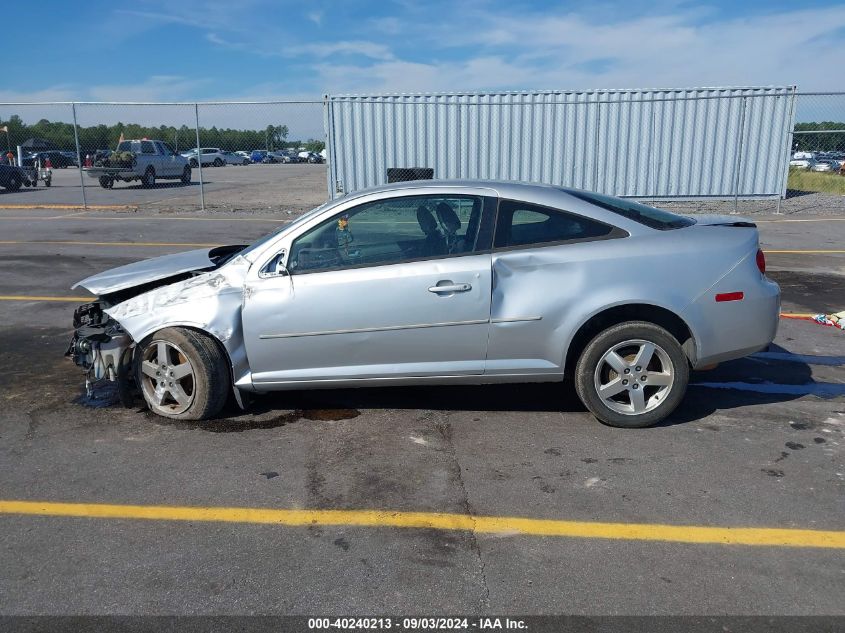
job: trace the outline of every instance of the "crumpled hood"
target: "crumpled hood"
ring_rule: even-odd
[[[204,248],[152,258],[111,269],[84,279],[73,286],[73,288],[81,287],[99,296],[116,292],[188,272],[212,268],[216,265],[211,257],[213,249]]]

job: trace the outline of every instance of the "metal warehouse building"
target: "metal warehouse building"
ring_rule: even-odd
[[[588,189],[621,196],[664,198],[735,197],[772,197],[785,195],[788,157],[794,114],[795,87],[765,87],[757,88],[706,88],[667,90],[617,90],[431,94],[327,96],[325,111],[329,159],[329,189],[333,196],[388,182],[388,168],[430,168],[435,179],[477,178],[531,181]]]

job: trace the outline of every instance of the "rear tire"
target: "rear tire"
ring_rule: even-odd
[[[680,343],[665,329],[652,323],[641,321],[629,321],[610,327],[594,337],[582,352],[575,369],[575,385],[578,396],[590,412],[601,422],[610,426],[626,428],[642,428],[657,424],[671,414],[684,398],[689,378],[689,364]]]
[[[18,191],[22,185],[22,181],[21,177],[17,174],[13,173],[9,178],[6,187],[7,191],[13,192]]]
[[[216,158],[213,162],[213,166],[216,167],[222,167],[224,164],[223,160],[219,158]]]
[[[224,406],[230,391],[230,383],[226,355],[212,338],[198,331],[181,328],[165,328],[152,335],[140,347],[136,376],[143,396],[151,411],[164,417],[181,420],[202,420],[214,417]]]
[[[106,176],[100,176],[99,179],[99,183],[102,188],[109,189],[113,188],[114,183],[113,179]],[[48,187],[51,185],[49,178],[45,183]]]

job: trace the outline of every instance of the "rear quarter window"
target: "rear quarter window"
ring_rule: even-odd
[[[627,235],[624,231],[613,226],[561,210],[523,202],[508,200],[502,200],[499,205],[494,246],[500,248],[602,239]]]
[[[693,219],[633,201],[596,193],[575,190],[563,189],[566,193],[594,205],[654,229],[661,230],[669,230],[687,227],[696,223]]]

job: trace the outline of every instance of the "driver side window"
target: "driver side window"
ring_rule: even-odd
[[[385,199],[360,205],[328,219],[296,239],[292,246],[287,268],[293,274],[331,270],[370,265],[385,265],[420,259],[455,256],[476,252],[483,202],[481,197],[432,195]]]

